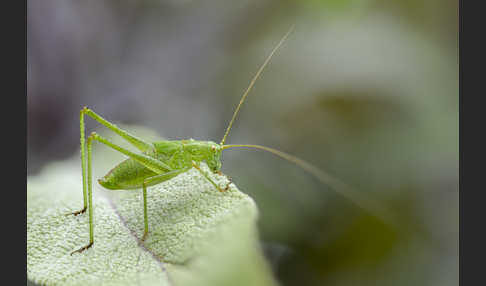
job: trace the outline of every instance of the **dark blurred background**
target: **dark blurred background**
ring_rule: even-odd
[[[392,210],[400,227],[391,227],[357,207],[299,168],[272,155],[252,150],[229,150],[224,152],[223,172],[229,175],[240,189],[255,199],[260,211],[259,229],[263,248],[276,277],[284,285],[458,285],[458,2],[448,0],[339,0],[273,1],[269,0],[217,1],[45,1],[28,1],[27,24],[28,175],[36,175],[50,162],[79,155],[79,111],[85,104],[114,123],[141,125],[154,130],[167,139],[192,138],[219,142],[237,103],[250,80],[271,50],[292,24],[296,25],[294,31],[274,57],[244,104],[227,143],[253,143],[273,147],[298,156],[318,166]],[[88,118],[87,131],[98,126]]]

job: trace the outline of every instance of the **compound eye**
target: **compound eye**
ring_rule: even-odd
[[[211,150],[214,152],[216,149],[216,147],[215,146],[211,146]]]

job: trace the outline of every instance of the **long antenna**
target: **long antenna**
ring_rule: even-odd
[[[276,51],[282,44],[288,36],[292,31],[294,27],[294,25],[293,25],[280,41],[277,45],[272,51],[258,71],[250,83],[248,87],[242,97],[237,107],[229,124],[221,142],[220,145],[224,144],[228,135],[230,131],[237,114],[238,113],[241,106],[245,100],[249,92],[260,75],[265,67],[268,63]]]
[[[338,193],[351,201],[361,208],[381,219],[382,221],[394,226],[398,226],[398,225],[389,210],[384,208],[375,201],[362,195],[351,187],[343,182],[317,167],[299,158],[272,148],[259,145],[241,144],[236,145],[224,145],[221,149],[238,148],[251,148],[263,150],[271,153],[280,157],[297,165],[316,177],[320,181],[334,189]]]

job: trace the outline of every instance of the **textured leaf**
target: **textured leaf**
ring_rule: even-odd
[[[141,190],[113,191],[104,190],[97,183],[93,183],[94,221],[94,246],[81,253],[69,254],[89,242],[88,213],[77,216],[64,215],[82,208],[82,189],[79,158],[63,162],[49,165],[40,175],[28,178],[27,223],[27,272],[29,280],[46,285],[276,285],[268,266],[262,256],[258,242],[256,229],[257,209],[253,200],[238,190],[234,184],[224,193],[219,192],[194,169],[167,182],[148,188],[149,235],[144,243],[140,241],[143,231],[143,207]],[[223,185],[228,181],[224,176],[212,175],[213,179]],[[203,163],[202,168],[209,170]]]

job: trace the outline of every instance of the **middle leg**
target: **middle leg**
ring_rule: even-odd
[[[143,236],[141,240],[143,241],[145,240],[148,233],[148,223],[147,200],[147,186],[151,185],[155,185],[163,182],[175,177],[180,174],[185,172],[189,170],[191,168],[185,168],[183,169],[170,171],[166,173],[161,174],[145,179],[143,183],[143,194],[144,216],[144,232]]]

